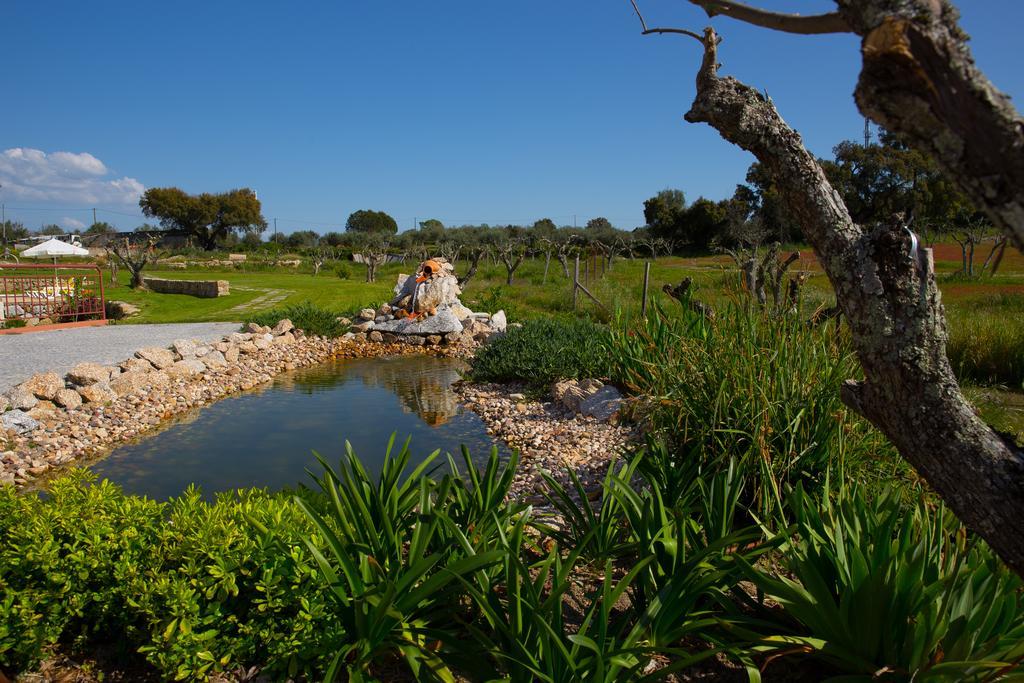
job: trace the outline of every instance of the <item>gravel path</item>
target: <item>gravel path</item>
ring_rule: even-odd
[[[62,376],[77,363],[89,361],[104,364],[113,364],[131,357],[138,348],[149,346],[167,347],[175,340],[185,338],[212,341],[239,329],[239,323],[190,323],[178,324],[113,325],[104,327],[90,327],[8,335],[0,335],[0,393],[27,379],[37,372],[54,371]]]

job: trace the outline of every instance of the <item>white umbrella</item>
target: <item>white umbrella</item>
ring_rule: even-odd
[[[46,241],[29,248],[21,252],[21,257],[36,258],[41,258],[52,257],[55,266],[58,258],[68,256],[88,256],[90,255],[87,249],[79,247],[55,238],[52,238]],[[54,284],[55,290],[59,290],[56,268],[54,270]]]
[[[67,256],[89,256],[88,250],[68,243],[55,238],[50,239],[25,250],[19,254],[23,257],[33,258],[48,257],[57,258]]]

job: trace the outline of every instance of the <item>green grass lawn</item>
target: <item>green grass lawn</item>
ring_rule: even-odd
[[[325,266],[320,275],[283,268],[254,272],[227,269],[147,270],[147,276],[182,279],[226,279],[231,285],[231,295],[215,299],[137,291],[124,286],[108,288],[107,297],[140,305],[142,314],[124,322],[135,323],[242,320],[251,313],[307,301],[343,314],[388,300],[398,274],[415,268],[411,261],[406,264],[391,264],[379,269],[376,283],[365,283],[362,265],[346,264],[351,276],[346,280],[335,275],[333,265]],[[1024,328],[1024,258],[1015,252],[1008,256],[999,275],[966,281],[948,274],[959,264],[952,249],[936,250],[945,258],[936,262],[953,337],[972,338],[977,345],[979,335],[992,336]],[[571,279],[565,277],[557,261],[552,260],[545,279],[543,258],[529,259],[518,269],[513,286],[506,285],[504,265],[484,263],[467,287],[462,300],[474,310],[506,310],[511,320],[550,315],[573,315]],[[727,257],[713,256],[697,258],[668,257],[656,259],[651,268],[649,298],[673,309],[676,305],[660,291],[663,284],[676,283],[688,276],[694,280],[694,295],[716,306],[741,298],[737,273]],[[643,260],[617,259],[611,269],[587,281],[588,288],[605,305],[602,309],[580,293],[578,313],[606,321],[616,314],[635,315],[640,307],[643,273]],[[832,288],[809,252],[792,267],[812,273],[803,291],[803,307],[809,311],[820,304],[833,302]],[[469,265],[462,261],[455,265],[459,274]]]

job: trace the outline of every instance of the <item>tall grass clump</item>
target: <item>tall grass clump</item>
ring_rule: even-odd
[[[307,301],[302,303],[290,305],[280,308],[254,314],[247,318],[245,322],[253,322],[260,325],[272,326],[282,319],[290,319],[297,328],[303,330],[308,336],[319,336],[332,338],[339,337],[347,331],[337,320],[338,314],[332,311],[317,306],[311,302]]]
[[[880,444],[863,422],[848,414],[839,397],[840,383],[859,374],[859,366],[847,343],[830,327],[813,331],[795,316],[778,316],[740,306],[723,308],[713,321],[691,315],[673,319],[660,311],[633,326],[617,325],[612,340],[613,378],[639,397],[636,413],[653,439],[665,442],[660,457],[647,457],[645,466],[664,469],[660,476],[667,481],[693,461],[713,470],[733,460],[740,474],[750,480],[744,494],[759,513],[782,509],[785,490],[799,480],[813,485],[844,457],[857,457]]]
[[[504,382],[523,381],[540,390],[560,379],[608,377],[611,368],[610,335],[608,328],[584,320],[540,319],[525,322],[521,327],[510,327],[507,333],[480,349],[471,362],[470,379],[479,382]]]
[[[958,306],[950,312],[950,333],[947,345],[947,353],[958,379],[987,385],[998,384],[1019,390],[1024,388],[1024,296],[999,294],[988,297],[977,305],[967,306]]]

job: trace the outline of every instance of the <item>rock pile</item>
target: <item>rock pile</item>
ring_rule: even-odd
[[[557,381],[552,388],[551,395],[555,402],[573,412],[602,421],[617,421],[619,412],[623,402],[623,398],[620,392],[613,386],[604,384],[598,380],[594,379],[574,380]]]
[[[640,436],[634,426],[600,421],[595,417],[580,414],[557,401],[529,401],[519,387],[512,385],[459,383],[454,386],[466,406],[482,418],[490,434],[503,440],[521,453],[521,464],[513,486],[513,496],[541,505],[544,499],[538,494],[547,487],[540,474],[546,470],[565,485],[571,487],[566,468],[570,468],[578,474],[587,490],[597,490],[613,457],[639,440]]]
[[[355,340],[389,344],[402,343],[418,346],[471,345],[487,341],[495,335],[504,333],[508,323],[503,310],[493,314],[475,313],[463,305],[459,298],[461,291],[452,265],[442,258],[435,258],[423,262],[415,275],[399,274],[392,300],[376,309],[367,308],[360,311],[346,338]]]

